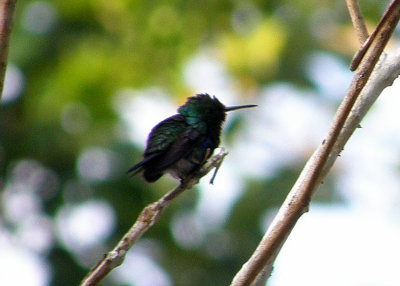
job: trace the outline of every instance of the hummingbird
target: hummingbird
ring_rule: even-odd
[[[240,109],[255,107],[258,105],[246,105],[226,107],[214,96],[204,93],[188,98],[185,104],[178,108],[178,113],[158,123],[151,131],[147,139],[147,145],[143,155],[143,160],[130,168],[127,173],[133,176],[141,172],[144,179],[148,182],[154,182],[166,173],[181,181],[201,167],[212,154],[214,150],[220,143],[220,137],[223,123],[227,112]]]

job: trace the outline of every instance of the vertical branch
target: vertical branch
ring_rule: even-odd
[[[372,34],[368,37],[366,41],[362,43],[362,47],[357,52],[353,58],[351,63],[350,65],[350,69],[351,71],[355,71],[358,67],[363,58],[371,47],[372,43],[375,42],[377,37],[379,36],[381,37],[385,35],[382,31],[383,30],[388,29],[388,25],[391,23],[390,20],[394,15],[393,14],[396,10],[395,8],[398,3],[398,1],[397,0],[393,0],[390,4],[389,6],[384,13],[384,14]],[[396,26],[397,24],[398,23],[393,24]]]
[[[346,0],[346,2],[352,22],[354,27],[360,44],[362,45],[368,38],[368,32],[358,3],[357,0]]]
[[[16,0],[0,0],[0,101],[3,92],[5,75],[7,63],[8,51],[10,36],[12,28],[12,24],[14,11],[16,3]]]

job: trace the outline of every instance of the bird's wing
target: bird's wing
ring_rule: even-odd
[[[179,115],[174,115],[162,121],[155,126],[151,131],[148,137],[147,142],[147,146],[145,151],[143,160],[130,168],[127,173],[133,176],[137,174],[143,170],[146,166],[152,164],[155,159],[161,156],[178,137],[180,133],[183,133],[187,125],[183,116]]]
[[[150,133],[147,142],[147,146],[145,151],[143,160],[132,167],[126,172],[129,173],[133,176],[140,172],[144,169],[147,168],[151,169],[151,172],[162,172],[193,150],[193,144],[199,137],[200,133],[187,124],[185,118],[179,114],[170,117],[164,120],[155,126]]]
[[[147,146],[144,155],[145,157],[150,156],[154,154],[160,154],[166,151],[179,137],[183,133],[184,133],[188,126],[184,117],[178,114],[166,119],[162,121],[153,128],[150,133],[147,140]]]
[[[153,171],[158,172],[162,172],[175,163],[186,156],[191,153],[198,140],[200,136],[200,132],[191,127],[187,127],[185,131],[179,134],[179,136],[162,155],[158,158],[154,160],[154,165],[152,167]]]
[[[188,154],[193,150],[196,141],[199,139],[200,133],[189,125],[187,123],[185,118],[178,114],[166,119],[153,128],[150,134],[145,152],[145,158],[152,156],[151,162],[147,161],[151,167],[152,171],[157,172],[161,172],[163,171]],[[157,153],[157,157],[153,155]]]

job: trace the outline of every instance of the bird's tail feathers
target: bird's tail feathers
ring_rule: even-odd
[[[145,167],[144,165],[146,164],[153,159],[159,155],[160,154],[153,154],[153,155],[146,157],[140,162],[131,167],[126,173],[130,175],[130,177],[132,177],[141,172]]]
[[[139,173],[143,170],[143,161],[139,163],[130,168],[126,173],[127,175],[128,173],[130,177],[132,177]]]

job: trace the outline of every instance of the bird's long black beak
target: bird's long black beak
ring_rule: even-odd
[[[233,111],[235,110],[247,108],[257,107],[259,105],[240,105],[242,106],[237,106],[225,107],[225,112]]]

